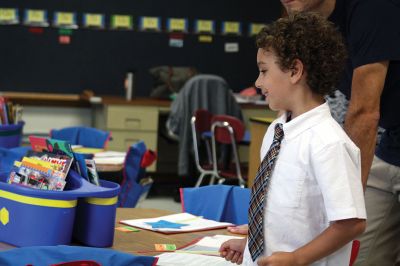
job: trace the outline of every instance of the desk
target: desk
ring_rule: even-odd
[[[188,244],[194,240],[206,236],[212,236],[218,234],[232,235],[225,229],[218,229],[203,231],[186,233],[170,234],[163,234],[141,229],[141,232],[132,232],[126,233],[115,230],[114,242],[112,249],[118,250],[124,252],[139,255],[147,255],[152,256],[162,253],[154,250],[154,244],[175,244],[178,248]],[[173,212],[163,210],[153,209],[125,208],[118,208],[116,216],[116,227],[124,225],[119,224],[118,221],[128,219],[153,218],[166,215],[173,214]],[[154,251],[149,253],[138,253],[138,251]]]
[[[268,127],[275,119],[275,117],[251,117],[250,120],[250,130],[251,138],[249,154],[249,162],[248,183],[248,187],[251,188],[253,184],[257,171],[258,167],[260,163],[260,150],[262,143],[263,138]]]

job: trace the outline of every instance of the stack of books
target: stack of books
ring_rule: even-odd
[[[72,164],[73,159],[67,156],[45,152],[28,151],[27,155],[20,161],[15,161],[8,180],[8,183],[31,187],[32,188],[48,190],[55,190],[60,191],[64,189],[68,172]]]
[[[32,150],[28,151],[21,161],[15,161],[12,169],[8,178],[8,183],[39,189],[60,191],[64,189],[69,170],[72,168],[79,174],[93,184],[100,186],[99,178],[94,160],[77,157],[77,154],[72,151],[71,144],[67,141],[34,136],[28,136],[31,143]]]
[[[4,125],[17,124],[21,121],[22,117],[22,106],[17,104],[16,105],[9,101],[5,98],[4,97],[0,97],[0,125]]]

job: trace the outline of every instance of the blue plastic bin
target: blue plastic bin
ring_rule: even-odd
[[[7,175],[0,176],[0,241],[17,246],[69,245],[73,236],[84,244],[97,247],[111,246],[113,242],[117,198],[120,188],[118,184],[101,180],[101,186],[94,186],[80,176],[75,171],[70,170],[67,184],[64,191],[53,191],[39,190],[6,183]]]
[[[79,187],[79,181],[74,178],[69,178],[68,187],[69,191],[62,192],[39,190],[21,186],[6,183],[7,175],[0,176],[0,241],[13,245],[18,246],[56,245],[63,244],[69,244],[71,240],[77,202],[77,195],[72,192]]]
[[[21,121],[17,124],[7,125],[0,125],[0,147],[8,148],[12,148],[17,147],[21,145],[22,137],[23,127],[25,123]]]
[[[87,197],[80,198],[78,203],[74,227],[73,234],[73,239],[77,240],[85,245],[95,247],[109,247],[113,245],[115,226],[116,209],[118,200],[118,195],[121,187],[116,183],[104,180],[100,180],[100,186],[96,186],[82,179],[83,183],[81,190],[88,189]]]

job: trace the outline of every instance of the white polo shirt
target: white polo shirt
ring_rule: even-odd
[[[264,235],[265,239],[264,255],[268,256],[275,252],[281,251],[290,252],[295,250],[311,241],[327,228],[332,221],[354,218],[366,219],[363,191],[361,181],[361,166],[360,151],[340,126],[331,116],[329,106],[325,103],[287,122],[286,115],[281,116],[270,125],[265,135],[261,149],[261,161],[266,154],[272,142],[276,123],[283,123],[284,138],[281,144],[281,149],[271,178],[269,190],[267,197],[264,217],[265,221]],[[313,264],[322,266],[349,266],[351,247],[351,242],[344,247],[327,257]],[[258,265],[253,262],[246,245],[243,265]]]

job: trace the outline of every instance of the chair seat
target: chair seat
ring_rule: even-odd
[[[233,171],[220,171],[219,174],[221,177],[233,179],[237,180],[237,174],[235,170],[231,170]],[[242,174],[242,178],[245,180],[249,179],[248,178],[247,176],[243,175]]]

